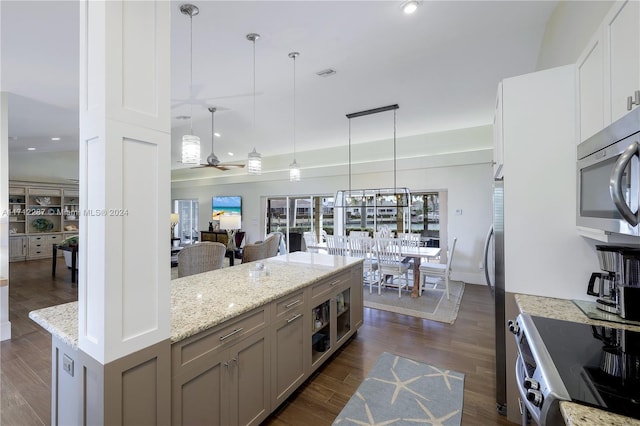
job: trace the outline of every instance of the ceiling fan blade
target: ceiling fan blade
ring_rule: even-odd
[[[222,163],[218,165],[221,166],[223,166],[229,168],[244,168],[245,166],[245,164],[235,163]]]

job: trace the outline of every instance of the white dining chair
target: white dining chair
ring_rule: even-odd
[[[375,281],[375,273],[378,269],[378,264],[372,254],[373,239],[369,237],[360,237],[358,238],[350,236],[348,240],[349,246],[349,256],[365,259],[363,263],[363,281],[365,285],[369,283],[369,292],[372,293],[372,287]]]
[[[305,231],[303,234],[303,238],[305,243],[306,249],[307,252],[314,253],[318,253],[318,241],[315,232],[311,231]]]
[[[409,262],[403,262],[400,250],[400,241],[395,238],[376,238],[374,245],[374,250],[378,266],[378,294],[381,294],[381,286],[397,286],[398,290],[398,297],[401,297],[403,288],[408,288],[409,282],[408,274]],[[398,277],[397,283],[385,281],[387,276]],[[401,279],[404,275],[404,285]]]
[[[327,249],[327,253],[333,255],[337,255],[346,256],[348,247],[348,239],[346,236],[338,235],[327,235],[326,237]]]
[[[449,283],[451,270],[451,265],[455,250],[457,240],[454,236],[451,248],[448,252],[446,264],[436,263],[422,263],[420,266],[419,294],[422,295],[423,288],[428,284],[426,283],[432,284],[434,289],[436,288],[439,281],[444,280],[447,299],[451,298],[450,297]]]
[[[349,238],[355,238],[370,237],[369,232],[367,231],[350,231],[349,234]]]

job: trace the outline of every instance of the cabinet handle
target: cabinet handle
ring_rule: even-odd
[[[227,369],[227,371],[229,367],[229,363],[228,362],[224,362],[223,364]]]
[[[299,303],[300,301],[300,299],[298,299],[290,303],[285,305],[286,310],[287,309]]]
[[[224,336],[222,336],[218,339],[221,341],[223,341],[228,338],[242,331],[243,329],[244,328],[239,328]]]
[[[298,318],[302,316],[302,314],[300,313],[287,320],[287,323],[291,323],[292,322]]]
[[[629,111],[632,109],[633,105],[640,105],[640,90],[636,90],[633,97],[631,96],[627,97],[627,110]]]

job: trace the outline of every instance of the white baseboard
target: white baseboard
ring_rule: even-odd
[[[451,280],[461,281],[465,283],[471,284],[486,285],[485,276],[484,278],[484,273],[478,273],[458,272],[452,271],[451,276]]]
[[[8,340],[11,339],[11,323],[8,321],[1,324],[0,325],[0,341]]]

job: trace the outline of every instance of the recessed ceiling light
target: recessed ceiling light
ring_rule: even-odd
[[[402,5],[402,9],[405,14],[411,14],[415,12],[417,10],[418,6],[418,1],[413,0],[411,1],[407,1]]]
[[[34,151],[37,149],[34,147],[28,147],[27,150],[30,151]]]
[[[234,156],[234,153],[232,152],[228,152],[229,157],[230,156]]]
[[[60,141],[61,138],[59,137],[52,137],[51,140],[54,141]]]
[[[221,137],[220,133],[216,132],[215,134],[214,132],[214,136],[220,138]]]

